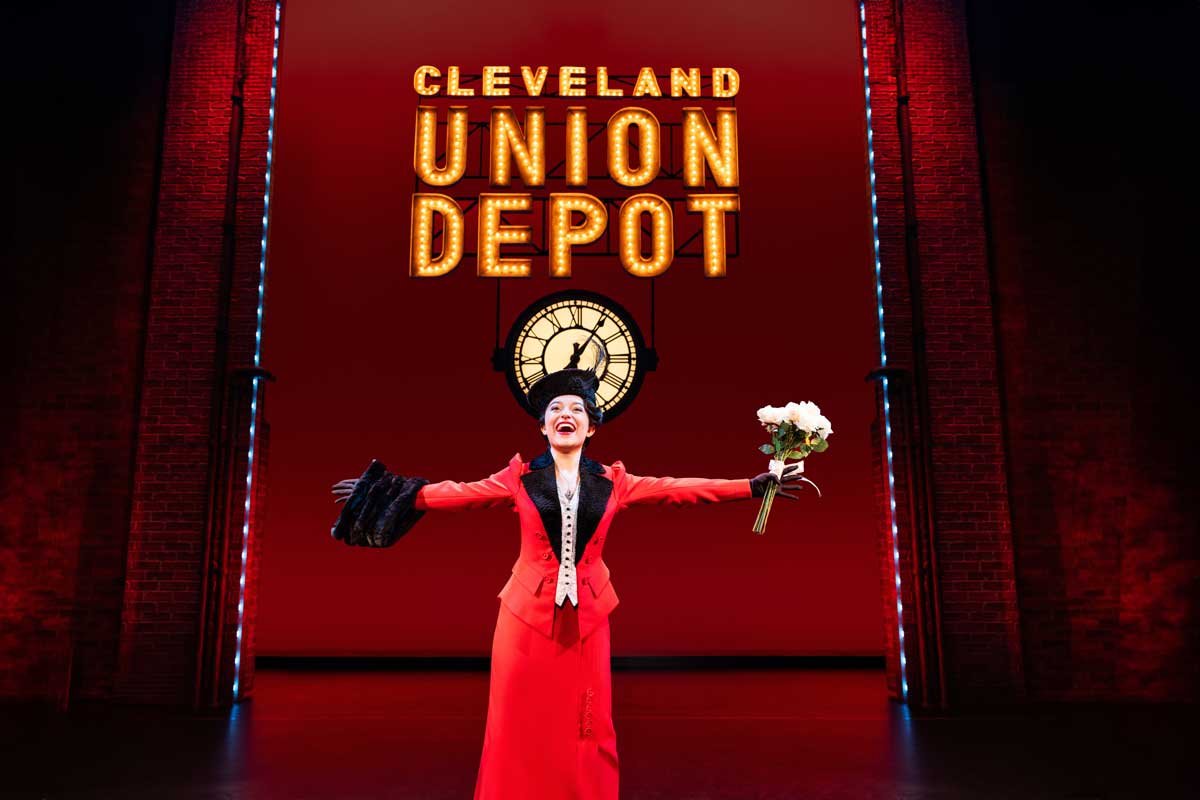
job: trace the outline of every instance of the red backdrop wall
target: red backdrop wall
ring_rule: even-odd
[[[328,535],[337,511],[328,489],[335,480],[357,476],[373,456],[398,473],[473,481],[500,469],[516,451],[529,460],[545,448],[534,421],[520,410],[491,361],[496,283],[476,277],[470,258],[444,279],[418,280],[407,277],[408,217],[412,191],[413,69],[426,63],[478,72],[484,64],[607,65],[612,73],[632,73],[642,66],[734,66],[740,73],[741,256],[730,260],[726,279],[704,279],[698,259],[679,260],[656,282],[656,344],[661,360],[630,410],[598,431],[587,454],[607,464],[620,458],[636,474],[741,478],[765,470],[758,406],[812,399],[834,423],[831,448],[808,465],[826,496],[778,503],[765,537],[750,532],[758,501],[681,509],[638,507],[620,515],[606,554],[622,604],[614,616],[614,654],[874,654],[883,650],[868,429],[873,415],[873,391],[863,376],[878,363],[860,53],[855,5],[833,0],[690,12],[623,1],[568,14],[560,4],[529,3],[515,20],[487,6],[291,2],[287,6],[281,62],[263,364],[279,377],[270,390],[272,461],[264,531],[258,654],[486,654],[499,591],[517,554],[517,525],[508,512],[430,513],[392,549],[348,548]],[[600,291],[626,306],[650,332],[649,285],[607,259],[576,259],[573,280],[550,280],[545,260],[535,260],[533,278],[502,283],[502,330],[534,299],[566,287]],[[594,98],[578,99],[597,122],[619,107]],[[646,102],[665,122],[678,120],[679,103]],[[563,102],[550,97],[543,103],[552,121]],[[603,180],[587,190],[604,195],[613,185]],[[522,108],[524,97],[495,100]]]

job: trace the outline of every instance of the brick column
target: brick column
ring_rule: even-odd
[[[236,0],[178,2],[163,143],[157,231],[154,247],[130,531],[115,700],[184,706],[192,703],[202,603],[206,532],[210,511],[209,466],[219,453],[210,431],[214,412],[225,400],[214,395],[225,373],[252,366],[255,340],[275,4],[267,0],[246,0],[244,122],[240,139],[227,334],[223,343],[217,334],[223,254],[240,5]],[[220,430],[235,441],[226,514],[215,522],[228,532],[223,551],[213,554],[210,586],[218,585],[219,570],[225,568],[225,615],[218,623],[231,662],[236,627],[246,460],[245,431]],[[247,409],[230,417],[244,421]]]
[[[980,172],[964,8],[958,0],[915,0],[901,5],[911,138],[913,218],[906,215],[901,136],[898,113],[895,0],[868,0],[866,8],[886,340],[889,366],[911,369],[920,337],[915,330],[909,271],[917,270],[924,317],[925,390],[928,398],[933,530],[927,535],[935,565],[948,706],[1009,701],[1024,696],[991,281],[987,261]],[[934,631],[914,617],[913,521],[906,514],[908,485],[903,464],[916,442],[907,440],[903,427],[893,427],[906,651],[911,702],[919,632],[935,646]],[[889,673],[895,673],[896,652],[889,653]],[[916,236],[916,253],[908,249],[909,236]],[[913,434],[921,435],[914,407]]]

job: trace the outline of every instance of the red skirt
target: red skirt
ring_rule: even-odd
[[[480,765],[473,800],[616,800],[618,796],[618,762],[611,706],[610,628],[607,619],[580,641],[576,610],[568,600],[555,614],[553,638],[548,638],[517,617],[501,601],[492,647],[488,713]]]

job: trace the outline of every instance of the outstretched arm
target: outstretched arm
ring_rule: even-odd
[[[503,469],[482,480],[471,482],[460,482],[449,480],[421,485],[414,498],[413,507],[417,511],[436,510],[463,510],[496,507],[512,507],[513,495],[503,476],[507,469]],[[336,503],[345,502],[352,494],[359,479],[345,479],[333,485],[332,490]]]
[[[762,496],[769,481],[779,483],[779,477],[767,471],[749,479],[719,479],[697,478],[649,477],[626,473],[624,490],[621,501],[621,508],[644,503],[680,506],[702,503],[724,502]],[[798,466],[793,464],[785,468],[782,488],[800,488],[795,483],[798,476],[792,472]],[[779,495],[795,499],[794,495],[780,490]]]
[[[508,483],[502,478],[508,470],[506,467],[485,479],[471,482],[460,482],[449,480],[427,484],[420,489],[415,500],[415,509],[420,510],[462,510],[499,507],[508,508],[514,504],[513,495]]]
[[[332,486],[335,502],[345,504],[331,531],[333,538],[343,540],[348,544],[381,547],[391,546],[419,520],[428,509],[451,510],[513,505],[513,494],[503,478],[504,469],[484,480],[467,483],[448,481],[432,483],[423,478],[398,475],[388,472],[381,462],[374,460],[360,478],[342,480]]]
[[[625,507],[640,504],[666,504],[677,506],[738,500],[752,497],[750,479],[718,479],[696,478],[652,477],[639,476],[627,473],[620,506]]]

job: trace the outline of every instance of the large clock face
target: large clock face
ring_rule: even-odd
[[[542,298],[524,311],[514,324],[508,339],[506,372],[514,394],[523,406],[529,388],[548,373],[570,367],[595,370],[600,380],[596,398],[607,423],[627,408],[640,387],[646,366],[644,341],[635,322],[621,306],[600,294],[579,290],[568,290]]]

